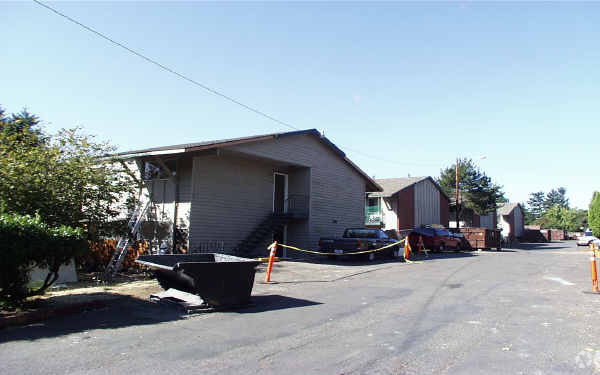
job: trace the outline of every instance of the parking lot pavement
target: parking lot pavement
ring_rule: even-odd
[[[589,261],[584,248],[577,248],[572,241],[547,244],[526,245],[500,252],[449,253],[433,255],[422,263],[378,262],[374,264],[346,262],[331,264],[281,262],[276,264],[271,284],[263,284],[264,273],[258,273],[253,293],[253,305],[236,311],[212,313],[185,317],[172,309],[133,299],[122,299],[104,309],[24,327],[0,330],[0,374],[60,374],[172,373],[225,374],[229,373],[306,374],[318,373],[337,374],[477,374],[591,374],[600,368],[600,334],[596,323],[600,314],[600,295],[583,293],[591,290]]]

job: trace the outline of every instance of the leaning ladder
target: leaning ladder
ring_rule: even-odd
[[[128,223],[129,234],[121,237],[118,242],[112,257],[105,270],[104,276],[105,280],[111,280],[117,273],[129,249],[128,245],[131,237],[135,238],[137,234],[142,221],[147,211],[151,204],[151,200],[150,199],[143,203],[139,204],[134,211]],[[140,207],[142,207],[140,212]]]

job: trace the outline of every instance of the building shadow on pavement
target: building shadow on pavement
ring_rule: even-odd
[[[380,265],[398,263],[404,263],[404,259],[396,259],[381,257],[371,261],[355,256],[347,255],[349,256],[341,256],[335,259],[330,259],[324,256],[305,258],[294,258],[286,259],[286,262],[293,262],[317,264],[347,266],[357,266]],[[462,251],[456,252],[452,251],[442,252],[431,252],[430,250],[428,257],[423,253],[412,254],[410,260],[419,261],[424,261],[436,259],[446,259],[471,257],[476,256],[477,251]]]
[[[24,326],[3,328],[0,332],[0,344],[12,341],[31,341],[46,338],[56,337],[98,329],[111,329],[135,326],[149,325],[181,319],[186,315],[182,312],[174,309],[169,309],[151,302],[130,296],[126,296],[109,293],[94,293],[85,295],[88,302],[93,301],[89,306],[94,306],[93,309],[81,309],[77,311],[61,308],[62,313],[56,314],[47,319],[31,322]],[[47,305],[69,306],[66,301],[70,295],[52,297],[48,299]]]
[[[585,250],[588,248],[585,246],[576,246],[576,243],[573,241],[552,241],[554,242],[538,243],[520,243],[512,247],[512,249],[519,250],[529,251],[536,250],[555,250],[559,249],[561,250],[565,250],[565,248],[573,248],[573,250]]]
[[[176,307],[159,304],[129,296],[117,295],[109,293],[94,293],[85,296],[94,300],[95,309],[72,312],[22,326],[5,328],[0,330],[0,344],[13,341],[32,341],[41,339],[58,337],[76,333],[85,333],[92,330],[105,329],[115,329],[129,327],[151,325],[182,319],[191,316]],[[221,311],[245,314],[318,305],[323,303],[308,300],[278,295],[257,295],[252,297],[252,304],[245,307],[234,308]],[[61,298],[66,296],[56,296],[52,303],[57,304],[62,303]],[[205,314],[214,314],[214,312],[209,312]]]
[[[257,295],[252,297],[252,303],[250,306],[233,309],[232,312],[243,313],[257,313],[269,311],[310,306],[320,305],[323,303],[308,300],[278,295]]]

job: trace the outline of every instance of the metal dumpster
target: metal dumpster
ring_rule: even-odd
[[[172,288],[194,294],[199,295],[206,304],[213,307],[221,307],[242,305],[249,302],[256,272],[256,266],[261,263],[255,260],[217,253],[207,253],[203,254],[177,255],[151,255],[139,256],[136,262],[150,267],[154,269],[159,283],[165,290]]]

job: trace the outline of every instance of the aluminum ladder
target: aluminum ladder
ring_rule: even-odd
[[[127,254],[129,247],[130,238],[135,238],[139,230],[142,221],[151,205],[151,199],[148,199],[145,204],[140,203],[135,209],[128,223],[129,234],[121,237],[118,242],[112,257],[105,270],[104,277],[105,280],[110,281],[115,276]],[[139,211],[141,206],[141,212]]]

